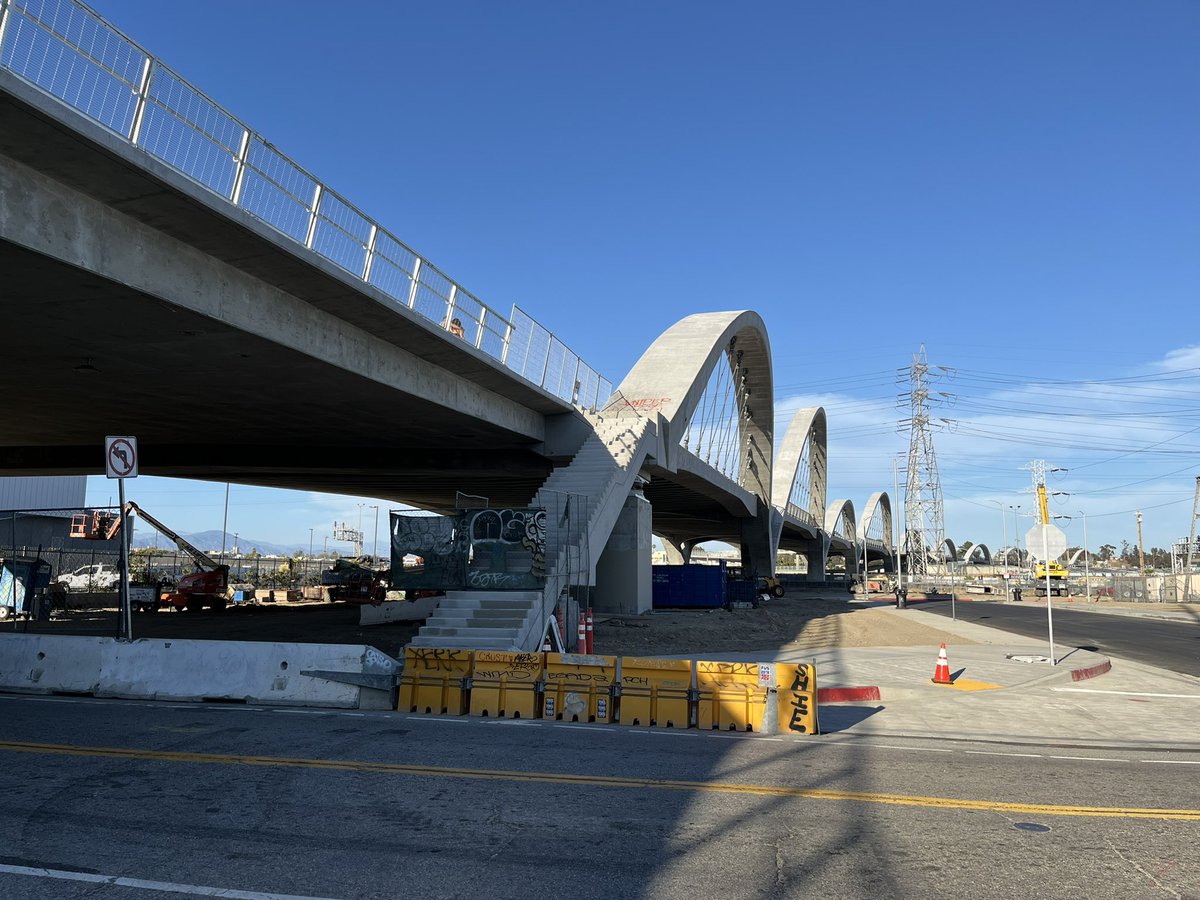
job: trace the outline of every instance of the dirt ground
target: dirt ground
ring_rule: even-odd
[[[910,622],[844,599],[792,594],[748,610],[656,610],[649,615],[633,618],[600,618],[595,627],[595,651],[601,654],[643,656],[761,650],[789,650],[843,647],[906,646],[934,646],[952,639],[958,644],[974,643],[939,630]]]

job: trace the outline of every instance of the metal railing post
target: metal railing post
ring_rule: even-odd
[[[138,90],[138,98],[136,104],[130,132],[130,140],[133,145],[138,146],[145,113],[146,102],[154,65],[154,59],[147,55],[143,68]]]
[[[245,170],[248,159],[249,148],[251,140],[251,133],[249,129],[244,129],[243,134],[236,161],[236,169],[234,182],[231,192],[230,199],[234,206],[239,206],[244,183]]]
[[[485,306],[481,306],[481,310],[478,327],[478,330],[474,346],[478,349],[481,349],[485,330],[485,325],[487,318],[488,308]]]
[[[410,293],[407,306],[411,309],[415,308],[415,304],[420,282],[420,275],[422,264],[422,259],[416,256],[412,272],[411,279]]]
[[[305,244],[307,248],[312,249],[314,244],[318,221],[320,205],[323,193],[323,186],[318,182],[315,187],[310,216],[310,220],[306,237]]]
[[[510,321],[506,323],[505,333],[503,339],[503,346],[501,354],[501,364],[507,366],[507,362],[512,339],[513,329],[513,325]]]
[[[454,313],[456,309],[457,284],[452,282],[445,315],[443,321],[442,327],[448,330],[454,317]]]
[[[4,39],[10,14],[10,0],[0,0],[0,50],[3,50]]]
[[[378,228],[376,224],[372,223],[370,229],[368,240],[365,246],[365,258],[361,277],[363,281],[369,283],[374,259],[376,242],[378,232]]]

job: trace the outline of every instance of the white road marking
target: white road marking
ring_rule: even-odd
[[[243,900],[332,900],[328,898],[229,889],[206,886],[147,880],[118,876],[0,864],[0,874],[4,874],[119,886],[129,888]]]
[[[1111,690],[1060,687],[1050,688],[1054,691],[1129,696],[1182,699],[1200,699],[1200,694],[1177,694]]]
[[[976,755],[991,755],[1013,757],[1042,758],[1042,754],[1001,752],[993,751],[978,751],[966,750],[962,753]]]
[[[556,727],[568,729],[583,730],[593,732],[613,732],[619,730],[613,728],[584,724],[560,724]]]
[[[321,710],[279,708],[272,711],[282,714],[322,715],[328,715],[331,713]]]
[[[1154,759],[1144,759],[1140,762],[1151,763],[1169,764],[1192,765],[1200,765],[1200,760],[1193,761],[1189,760],[1176,760]]]
[[[409,715],[402,717],[409,721],[442,723],[465,724],[469,723],[471,719],[464,717],[434,716]]]
[[[915,752],[932,752],[951,753],[956,752],[952,749],[915,747],[897,745],[877,744],[869,744],[866,746],[874,747],[905,750]]]
[[[1086,761],[1124,762],[1128,762],[1132,760],[1117,758],[1091,757],[1065,756],[1048,756],[1047,758],[1063,760]]]
[[[665,730],[652,730],[645,733],[657,736],[677,736],[690,737],[699,736],[698,733],[690,733],[686,731],[677,731],[670,729]]]

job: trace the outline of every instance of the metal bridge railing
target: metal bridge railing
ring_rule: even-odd
[[[607,399],[612,387],[548,331],[516,307],[508,318],[477,298],[206,95],[77,0],[0,0],[0,66],[82,113],[201,186],[391,298],[399,306],[407,307],[557,396],[584,407],[597,407]]]

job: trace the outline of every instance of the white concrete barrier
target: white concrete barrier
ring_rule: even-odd
[[[145,639],[128,643],[109,638],[8,634],[0,635],[0,690],[41,693],[86,693],[101,697],[183,700],[232,700],[268,704],[354,708],[392,708],[391,678],[399,671],[399,664],[386,654],[366,645],[344,645]]]
[[[410,601],[387,601],[378,605],[364,604],[360,610],[360,625],[365,626],[410,621],[423,621],[429,617],[442,598],[438,597],[429,597]]]

